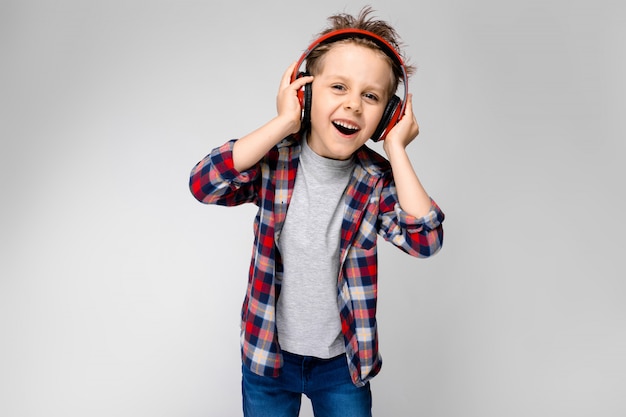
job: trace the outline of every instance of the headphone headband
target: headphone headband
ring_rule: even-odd
[[[391,59],[398,65],[401,70],[404,94],[404,99],[401,100],[398,96],[393,94],[385,108],[380,122],[376,129],[372,135],[372,140],[377,141],[384,139],[391,128],[401,119],[405,112],[406,105],[408,94],[408,74],[402,58],[398,52],[388,41],[372,32],[360,29],[350,28],[332,31],[323,35],[310,44],[298,60],[291,77],[291,82],[293,82],[300,76],[304,74],[299,70],[303,63],[315,48],[322,44],[329,43],[350,38],[360,38],[369,40],[373,42]],[[310,84],[306,84],[298,93],[298,97],[302,106],[302,118],[301,131],[306,130],[310,124],[311,95],[312,96]]]
[[[365,30],[353,28],[346,28],[332,31],[323,35],[311,43],[306,49],[298,60],[293,72],[291,79],[292,83],[297,78],[300,72],[300,67],[314,49],[320,45],[326,43],[330,43],[344,39],[351,38],[362,38],[370,40],[377,44],[383,51],[388,56],[397,63],[401,70],[404,93],[404,98],[402,101],[400,116],[404,114],[407,99],[408,89],[408,76],[403,59],[398,52],[388,41],[372,32]]]

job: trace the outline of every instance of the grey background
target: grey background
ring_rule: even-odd
[[[359,11],[362,2],[150,1],[0,1],[0,181],[2,192],[0,224],[0,414],[4,416],[240,416],[239,315],[251,247],[253,207],[226,208],[200,206],[187,191],[188,172],[201,157],[226,140],[246,133],[273,116],[276,90],[282,73],[325,24],[329,13]],[[380,17],[394,23],[407,45],[406,51],[419,68],[410,85],[422,134],[409,151],[422,181],[447,214],[445,249],[430,260],[415,260],[382,243],[380,252],[380,328],[384,370],[373,382],[374,411],[377,416],[626,416],[626,326],[624,248],[624,207],[625,22],[617,1],[426,1],[386,0],[371,2]],[[301,415],[311,416],[306,402]]]

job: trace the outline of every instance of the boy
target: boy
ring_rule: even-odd
[[[386,22],[370,18],[371,9],[365,7],[357,17],[341,14],[330,17],[331,26],[305,55],[307,74],[298,77],[298,62],[291,65],[283,75],[277,99],[277,116],[250,134],[216,148],[192,169],[189,189],[200,202],[231,206],[253,201],[260,208],[254,222],[255,238],[247,291],[242,310],[242,387],[244,416],[298,416],[302,393],[310,397],[316,417],[371,416],[371,396],[369,382],[380,370],[375,313],[377,292],[376,240],[378,234],[411,255],[424,258],[437,252],[442,244],[444,215],[424,190],[404,149],[417,136],[419,128],[412,111],[411,95],[407,93],[407,74],[413,71],[400,58],[396,33]],[[383,147],[388,160],[363,145],[371,138],[384,138]],[[399,82],[404,82],[406,103],[393,95]],[[401,120],[381,123],[402,108]]]

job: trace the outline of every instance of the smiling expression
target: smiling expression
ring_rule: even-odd
[[[334,159],[348,159],[371,137],[380,121],[390,95],[390,87],[392,80],[392,72],[391,65],[382,52],[352,43],[335,44],[324,56],[320,72],[316,75],[312,84],[311,125],[308,143],[312,150],[321,156]]]

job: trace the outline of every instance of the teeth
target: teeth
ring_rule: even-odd
[[[358,130],[358,126],[349,124],[345,122],[333,122],[337,125],[342,127],[346,129],[354,130]]]
[[[338,121],[333,122],[333,123],[337,129],[346,134],[351,134],[356,132],[360,130],[358,126],[350,124],[350,123],[339,121]]]

